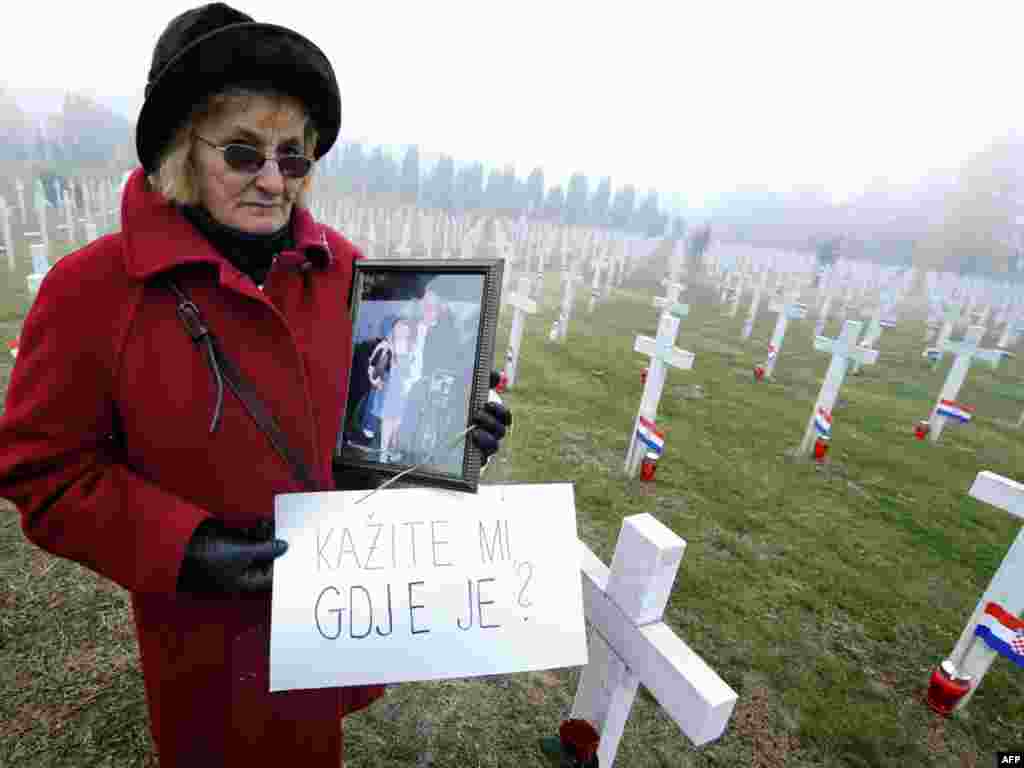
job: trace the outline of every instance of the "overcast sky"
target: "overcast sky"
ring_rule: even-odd
[[[823,184],[837,200],[855,193],[877,176],[897,184],[912,181],[931,169],[951,169],[995,137],[1020,128],[1024,111],[1022,45],[1024,3],[817,0],[812,2],[634,0],[628,3],[547,2],[331,2],[327,0],[246,0],[233,5],[258,20],[290,26],[324,49],[337,73],[343,100],[342,136],[392,144],[418,143],[424,151],[453,153],[457,159],[514,164],[520,176],[541,164],[551,184],[576,171],[612,177],[613,187],[630,182],[699,207],[706,198],[739,185],[765,185],[780,190],[807,184]],[[127,101],[135,118],[156,40],[171,19],[197,2],[13,0],[4,3],[0,79],[12,87],[87,89]]]

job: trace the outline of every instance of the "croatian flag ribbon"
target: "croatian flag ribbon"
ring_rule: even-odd
[[[937,414],[965,423],[969,422],[972,418],[974,407],[961,404],[951,400],[941,400],[936,410]]]
[[[814,424],[817,434],[824,439],[828,439],[831,437],[832,419],[831,415],[825,408],[818,408],[814,418]]]
[[[768,355],[766,363],[770,363],[776,358],[777,354],[777,348],[772,344],[768,344]]]
[[[15,339],[8,343],[10,353],[12,357],[16,358],[18,350],[19,343],[19,339]]]
[[[1024,667],[1024,621],[1014,616],[995,603],[989,602],[986,606],[983,614],[975,628],[975,635],[983,640],[988,647],[1007,658],[1020,667]]]
[[[651,421],[642,416],[639,419],[637,434],[638,439],[642,442],[652,451],[656,453],[660,456],[663,450],[664,444],[664,434],[656,429],[656,425]]]

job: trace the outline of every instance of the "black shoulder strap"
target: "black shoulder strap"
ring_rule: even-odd
[[[205,324],[197,307],[173,280],[168,277],[164,281],[179,301],[177,312],[193,342],[205,344],[207,360],[218,386],[217,400],[210,432],[215,430],[219,418],[222,400],[222,382],[226,383],[258,426],[266,435],[274,448],[290,467],[296,480],[308,491],[320,490],[308,466],[296,451],[292,450],[273,416],[234,362],[227,356]]]

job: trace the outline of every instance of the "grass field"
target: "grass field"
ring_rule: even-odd
[[[811,348],[814,317],[790,325],[772,383],[754,384],[751,367],[762,360],[775,316],[763,313],[749,342],[740,341],[742,318],[725,319],[709,294],[693,288],[677,344],[698,354],[692,372],[670,371],[657,422],[668,434],[655,484],[625,481],[620,469],[641,391],[639,373],[647,359],[631,352],[636,333],[654,334],[656,319],[649,292],[626,290],[588,316],[582,290],[565,347],[546,342],[557,304],[557,274],[548,274],[545,309],[527,321],[516,388],[506,396],[517,423],[487,481],[570,481],[575,483],[579,536],[609,563],[623,516],[649,511],[688,542],[665,620],[739,692],[739,703],[724,737],[696,751],[646,692],[639,695],[615,764],[622,766],[973,766],[990,764],[994,750],[1024,745],[1024,715],[1020,671],[998,660],[965,713],[944,721],[926,707],[923,696],[931,670],[948,652],[1018,529],[1006,514],[965,496],[975,474],[984,468],[1021,480],[1021,433],[1010,426],[1024,408],[1021,362],[1009,360],[996,373],[982,365],[973,366],[960,398],[978,408],[972,425],[948,428],[938,446],[913,440],[911,424],[927,415],[950,362],[933,372],[921,360],[924,321],[907,317],[881,337],[879,364],[847,379],[835,411],[829,463],[794,461],[787,452],[798,443],[829,359]],[[54,559],[25,543],[13,512],[0,520],[0,766],[144,766],[153,759],[126,595],[76,565]],[[371,708],[345,721],[348,767],[379,766],[548,766],[536,742],[554,733],[571,706],[578,671],[551,672],[397,686]],[[0,337],[14,338],[26,305],[22,266],[0,291]],[[496,358],[504,356],[510,318],[502,317]],[[5,355],[0,369],[5,387],[11,361]]]

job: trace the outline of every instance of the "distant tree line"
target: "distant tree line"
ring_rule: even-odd
[[[132,122],[85,96],[72,93],[67,93],[60,113],[47,116],[44,121],[35,120],[21,110],[10,93],[0,88],[0,161],[32,164],[41,170],[69,175],[84,166],[91,167],[122,163],[134,154],[134,127]]]
[[[684,219],[670,216],[660,210],[657,190],[651,188],[640,201],[635,186],[628,184],[618,187],[613,196],[611,177],[603,177],[592,189],[587,174],[573,174],[564,190],[561,184],[546,187],[544,169],[537,167],[525,178],[519,178],[511,166],[486,172],[482,162],[470,162],[457,167],[453,156],[443,154],[427,173],[421,173],[418,146],[408,147],[401,164],[380,146],[372,148],[360,142],[352,142],[336,148],[321,166],[327,176],[337,179],[343,192],[372,200],[392,200],[459,213],[483,211],[516,217],[523,216],[567,224],[615,228],[648,236],[684,237],[686,229]]]
[[[614,228],[648,236],[684,237],[686,230],[684,221],[660,211],[658,191],[652,188],[642,196],[633,184],[624,184],[613,191],[611,178],[605,176],[592,185],[586,173],[575,173],[564,188],[559,184],[547,187],[543,168],[536,168],[525,178],[518,178],[512,166],[486,171],[483,162],[456,163],[452,155],[444,155],[425,173],[421,171],[419,147],[409,146],[400,164],[384,147],[339,142],[319,164],[319,174],[339,183],[343,191],[371,201],[408,203],[459,213],[479,211],[515,217],[523,216],[566,224]],[[77,175],[84,168],[123,171],[135,164],[134,124],[83,94],[67,93],[60,113],[48,116],[42,124],[19,108],[12,94],[0,87],[0,163],[28,164],[31,174],[43,178],[47,197],[55,197],[51,180]]]

